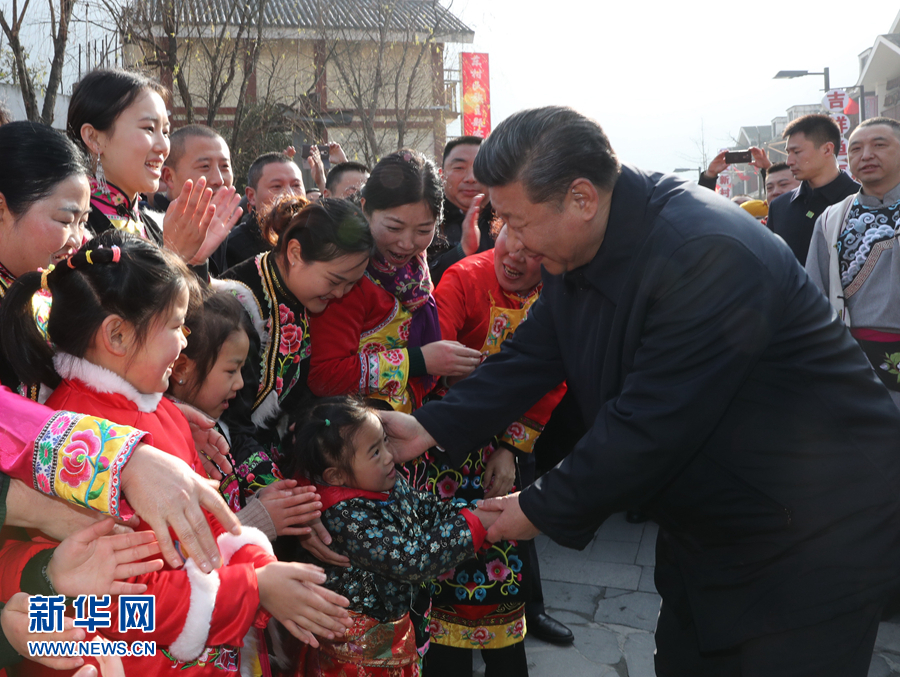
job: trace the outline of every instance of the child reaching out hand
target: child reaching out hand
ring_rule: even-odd
[[[500,514],[446,503],[430,493],[414,491],[396,469],[378,413],[352,397],[333,397],[316,402],[297,425],[290,454],[291,472],[317,483],[323,504],[322,521],[333,538],[332,549],[350,558],[350,568],[330,567],[326,587],[349,598],[352,625],[342,640],[322,641],[318,650],[304,647],[296,674],[314,677],[335,675],[416,676],[420,670],[416,636],[418,630],[423,653],[428,643],[422,640],[430,599],[430,580],[472,557],[485,540],[486,530]]]
[[[232,442],[228,427],[219,419],[245,383],[241,373],[252,345],[258,344],[259,339],[249,317],[240,302],[230,292],[206,290],[201,304],[189,311],[184,323],[187,330],[187,345],[175,361],[169,386],[170,394],[202,411],[216,421],[216,426],[231,446]],[[320,516],[321,504],[313,486],[297,486],[297,481],[280,479],[280,473],[267,478],[253,478],[260,484],[241,487],[237,474],[233,472],[220,481],[220,491],[243,525],[260,528],[270,540],[282,535],[306,535],[311,529],[298,525]],[[236,470],[235,454],[229,454],[229,459]],[[263,487],[254,494],[249,488],[256,489]]]
[[[197,294],[195,277],[177,257],[140,238],[110,230],[91,240],[65,262],[43,273],[25,273],[9,288],[0,312],[0,324],[16,338],[2,345],[25,383],[58,385],[46,404],[51,407],[108,418],[150,433],[155,443],[199,472],[202,468],[187,421],[175,405],[163,398],[174,364],[185,345],[184,319]],[[344,600],[315,584],[324,582],[324,574],[305,564],[277,562],[267,538],[256,529],[246,528],[238,535],[226,533],[215,518],[205,515],[219,545],[221,567],[205,575],[182,546],[185,567],[138,575],[128,582],[147,586],[146,594],[155,595],[156,625],[151,633],[100,627],[99,634],[113,640],[150,639],[158,644],[156,656],[126,656],[123,661],[126,674],[169,675],[174,668],[184,675],[211,675],[250,669],[256,664],[255,648],[244,640],[257,638],[271,615],[280,620],[301,640],[317,643],[312,633],[335,636],[341,633]],[[98,469],[109,461],[97,455],[102,443],[92,430],[80,437],[65,460],[60,482],[76,489],[85,483],[89,494]],[[42,287],[53,295],[46,327],[49,341],[38,331],[31,308],[32,295]],[[99,435],[112,438],[119,434],[113,427],[104,427]],[[28,675],[49,674],[43,666],[33,666]],[[115,617],[117,603],[114,599],[109,611]]]

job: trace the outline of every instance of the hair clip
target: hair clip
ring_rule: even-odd
[[[48,281],[48,277],[51,272],[55,269],[55,265],[50,264],[47,269],[41,269],[41,288],[46,291],[49,291]]]
[[[325,421],[325,426],[328,427],[329,427],[331,423],[329,419],[326,418]]]
[[[121,260],[121,251],[118,245],[114,245],[111,247],[112,255],[112,262],[117,263]]]
[[[182,333],[185,338],[189,337],[192,333],[190,328],[185,325],[182,325],[181,330]]]
[[[88,264],[93,265],[93,262],[91,257],[92,251],[93,250],[87,250],[85,253],[85,258]]]
[[[77,252],[76,252],[68,256],[66,260],[68,267],[71,269],[75,269],[76,267],[73,262],[74,257]]]

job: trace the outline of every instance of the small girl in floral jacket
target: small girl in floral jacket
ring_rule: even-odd
[[[430,601],[430,581],[476,554],[498,513],[459,507],[431,494],[413,490],[396,469],[378,413],[351,396],[320,399],[298,423],[290,454],[292,475],[316,482],[323,505],[322,521],[334,539],[331,547],[351,560],[350,568],[326,567],[329,576],[325,586],[348,597],[353,624],[340,642],[320,641],[320,649],[303,648],[296,674],[317,677],[368,675],[414,677],[420,674],[420,654],[428,645],[422,638]],[[422,630],[417,651],[416,630]]]

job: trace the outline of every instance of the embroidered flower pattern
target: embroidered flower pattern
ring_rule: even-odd
[[[101,439],[91,430],[78,431],[72,435],[72,440],[61,453],[61,462],[60,479],[71,487],[76,488],[82,483],[90,479],[97,470],[105,471],[109,465],[109,460],[99,455],[102,447]]]

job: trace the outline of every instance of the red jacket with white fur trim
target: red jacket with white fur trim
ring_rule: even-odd
[[[161,571],[129,579],[149,586],[145,594],[155,595],[156,627],[152,634],[133,630],[120,634],[117,627],[118,609],[114,599],[111,608],[114,626],[99,631],[104,638],[114,641],[156,641],[156,657],[125,657],[123,661],[126,675],[172,675],[172,669],[179,669],[179,675],[220,675],[224,672],[238,672],[242,661],[254,660],[241,648],[248,634],[255,638],[255,629],[264,627],[270,616],[260,607],[256,569],[276,560],[267,537],[257,529],[244,527],[240,536],[227,533],[211,515],[206,515],[217,541],[224,565],[210,574],[203,574],[190,558],[182,569],[174,570],[167,567]],[[174,404],[156,395],[141,394],[115,374],[83,360],[69,356],[57,357],[56,368],[64,380],[47,402],[48,406],[105,417],[126,424],[140,423],[153,437],[155,445],[182,459],[197,471],[203,473],[187,422]],[[58,677],[62,673],[35,667],[34,674]]]

